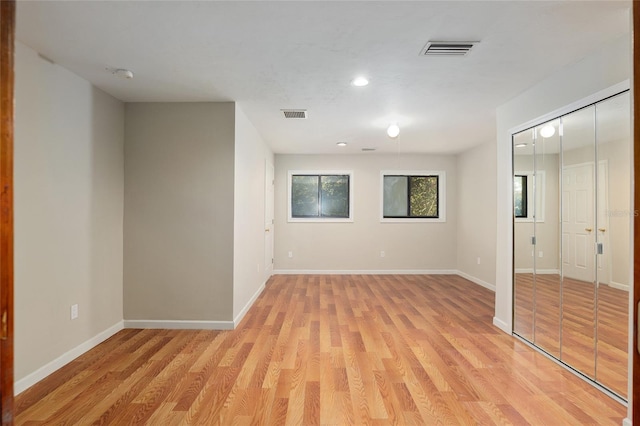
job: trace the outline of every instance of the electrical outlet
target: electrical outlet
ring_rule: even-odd
[[[288,258],[293,258],[293,253],[292,251],[288,251]]]
[[[543,251],[539,251],[539,258],[542,258],[543,256]]]
[[[477,257],[477,264],[480,265],[481,263],[481,258],[479,257]]]
[[[78,304],[75,304],[71,306],[71,320],[79,318],[78,317]]]
[[[383,258],[387,255],[386,254],[385,251],[380,251],[380,257]]]

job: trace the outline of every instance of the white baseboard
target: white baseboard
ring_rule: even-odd
[[[112,326],[67,352],[23,378],[14,382],[14,395],[17,395],[75,359],[109,338],[118,332],[124,329],[123,320]]]
[[[625,284],[614,282],[615,281],[610,281],[608,284],[608,286],[612,288],[621,290],[629,292],[629,286]]]
[[[560,270],[556,269],[537,269],[536,272],[538,274],[560,275]],[[515,273],[532,273],[534,272],[532,268],[520,268],[515,270]]]
[[[493,325],[499,328],[500,329],[504,332],[510,335],[512,334],[512,331],[508,324],[496,317],[493,317]]]
[[[263,282],[255,293],[240,312],[234,319],[233,324],[235,329],[239,324],[242,320],[248,311],[255,302],[265,288],[266,282]]]
[[[439,270],[274,270],[274,275],[353,275],[389,275],[393,274],[400,275],[456,275],[458,271],[446,269],[444,270],[437,269]]]
[[[625,426],[632,426],[632,422],[631,419],[627,418],[623,419],[622,425]]]
[[[218,330],[234,330],[234,325],[233,321],[211,321],[189,320],[124,320],[124,328],[133,329],[195,329]]]
[[[458,275],[472,282],[488,289],[494,292],[495,292],[495,285],[479,279],[461,271],[456,271]]]

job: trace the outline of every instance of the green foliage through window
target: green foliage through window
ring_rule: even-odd
[[[394,175],[385,175],[383,180],[384,182],[383,195],[383,218],[439,218],[439,176],[416,176]]]
[[[527,175],[514,175],[514,214],[516,218],[524,218],[528,217],[527,206]]]
[[[291,175],[291,213],[293,218],[349,218],[349,175]]]

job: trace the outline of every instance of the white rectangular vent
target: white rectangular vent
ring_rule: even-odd
[[[280,111],[284,112],[283,113],[285,118],[302,119],[306,119],[307,117],[307,111],[304,109],[284,109]]]
[[[376,148],[362,148],[361,151],[366,152],[372,152],[376,150]]]
[[[453,42],[431,41],[425,45],[420,54],[422,56],[464,56],[479,42]]]

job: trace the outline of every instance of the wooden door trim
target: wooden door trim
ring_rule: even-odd
[[[14,90],[15,0],[1,0],[0,5],[0,408],[3,425],[13,424],[13,383],[14,379],[13,362],[13,147],[14,125]]]
[[[637,213],[640,206],[640,66],[633,66],[632,82],[633,98],[633,142],[634,198],[634,255],[633,300],[634,300],[632,321],[633,325],[633,344],[632,403],[632,422],[640,422],[640,357],[638,335],[640,331],[638,325],[638,317],[639,313],[638,306],[640,302],[640,219]],[[632,1],[632,23],[633,45],[632,64],[640,64],[640,6],[637,1]]]

